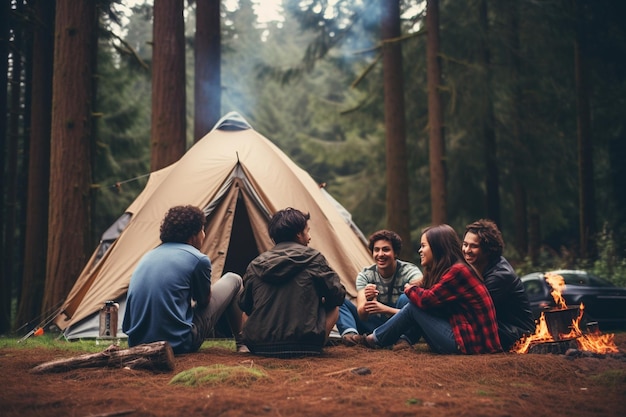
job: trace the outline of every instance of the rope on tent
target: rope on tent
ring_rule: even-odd
[[[54,319],[57,316],[61,313],[61,306],[65,300],[63,300],[49,310],[47,311],[53,311],[41,322],[20,339],[17,343],[21,343],[29,338],[34,335],[39,336],[44,334],[44,328],[50,324]],[[27,324],[23,325],[20,329],[27,325]]]
[[[147,177],[151,175],[151,173],[146,173],[148,174],[143,174],[135,177],[120,181],[118,181],[111,185],[106,185],[102,186],[99,184],[92,184],[91,188],[98,189],[114,188],[119,191],[121,188],[122,184],[123,184],[139,180],[140,179]]]

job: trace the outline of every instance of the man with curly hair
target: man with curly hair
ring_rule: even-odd
[[[340,308],[337,328],[344,344],[348,346],[355,346],[361,339],[359,334],[370,333],[377,327],[383,324],[409,302],[404,290],[406,284],[418,284],[422,278],[422,271],[414,264],[398,259],[402,246],[402,238],[396,233],[389,230],[379,230],[371,235],[369,239],[369,248],[375,261],[373,265],[364,268],[356,277],[356,285],[357,293],[356,306],[351,300],[346,299]],[[419,337],[410,331],[401,336],[399,343],[394,348],[406,348],[418,341]]]
[[[499,334],[502,347],[506,352],[524,335],[534,333],[535,325],[528,298],[522,283],[514,269],[502,255],[504,247],[503,239],[500,231],[493,221],[486,219],[480,219],[466,226],[462,247],[464,257],[481,275],[495,305]]]
[[[122,329],[128,336],[129,347],[157,341],[168,341],[175,354],[196,352],[205,339],[211,335],[218,320],[224,313],[235,337],[238,351],[244,352],[248,350],[241,342],[242,314],[235,300],[242,289],[242,278],[234,273],[225,273],[215,284],[211,283],[212,266],[208,257],[200,251],[205,235],[206,218],[202,210],[194,206],[174,206],[166,213],[160,228],[161,244],[143,256],[132,274],[127,295],[127,300]]]

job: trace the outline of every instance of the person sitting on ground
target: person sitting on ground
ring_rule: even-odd
[[[131,276],[122,328],[128,337],[129,347],[157,341],[168,341],[175,354],[197,352],[206,338],[210,337],[219,318],[224,314],[235,337],[238,352],[247,350],[240,342],[242,322],[242,314],[236,301],[242,287],[242,278],[234,273],[225,273],[215,284],[211,284],[212,267],[209,258],[200,251],[205,235],[206,218],[201,209],[188,205],[171,207],[160,225],[161,244],[143,256]]]
[[[346,291],[335,271],[329,266],[324,256],[318,251],[308,246],[311,237],[308,222],[310,215],[293,208],[286,208],[275,213],[269,222],[268,231],[276,246],[256,257],[249,265],[243,277],[244,289],[239,299],[239,305],[247,317],[243,330],[243,340],[253,354],[285,358],[320,354],[338,317],[338,307],[344,300]]]
[[[357,292],[356,305],[350,300],[346,298],[340,308],[337,328],[344,344],[352,347],[358,343],[360,334],[370,333],[399,311],[409,300],[403,292],[406,284],[418,284],[422,278],[422,272],[416,265],[398,259],[402,246],[402,240],[397,233],[387,230],[379,230],[371,235],[369,239],[369,248],[376,263],[363,269],[356,277],[356,286]],[[404,346],[412,345],[418,341],[419,335],[412,336],[410,330],[406,335],[402,335],[401,340]]]
[[[504,244],[501,232],[493,221],[485,219],[481,219],[466,226],[462,246],[462,251],[467,262],[475,267],[478,272],[482,274],[486,286],[495,305],[500,339],[503,348],[506,352],[522,337],[533,333],[535,329],[535,324],[528,297],[521,281],[508,261],[502,256]]]
[[[421,265],[424,269],[424,280],[418,285],[406,284],[405,293],[411,301],[384,324],[375,329],[373,333],[362,338],[362,343],[371,348],[389,346],[396,342],[400,336],[413,327],[421,333],[433,352],[445,354],[475,354],[500,352],[502,349],[499,340],[495,309],[488,291],[477,272],[463,258],[460,239],[452,227],[444,224],[426,228],[421,237],[420,255]]]

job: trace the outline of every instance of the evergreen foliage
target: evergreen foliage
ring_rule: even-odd
[[[500,190],[501,226],[507,245],[507,256],[521,272],[562,267],[585,267],[622,285],[626,285],[626,167],[626,120],[623,116],[626,100],[626,29],[620,18],[626,14],[626,2],[607,0],[575,0],[583,9],[589,50],[590,96],[597,225],[604,227],[596,239],[598,256],[589,260],[578,258],[579,221],[576,101],[574,62],[574,17],[571,1],[489,0],[488,35],[480,31],[478,1],[440,0],[442,84],[440,90],[444,107],[449,223],[460,232],[467,223],[486,215],[486,187],[481,99],[489,88],[493,98]],[[222,114],[236,110],[308,172],[352,213],[353,218],[366,235],[385,226],[385,142],[382,74],[377,15],[371,10],[381,0],[283,0],[283,20],[260,24],[255,13],[256,0],[239,0],[222,6]],[[110,6],[124,2],[102,1],[93,141],[93,247],[102,233],[141,191],[150,172],[152,2],[139,3],[125,22]],[[426,90],[426,39],[423,32],[425,0],[402,0],[402,30],[412,241],[417,242],[423,228],[431,222],[427,132],[428,114]],[[520,203],[513,192],[517,183],[526,191],[526,211],[539,219],[540,238],[535,247],[540,256],[532,259],[514,249],[515,211]],[[190,2],[186,10],[187,64],[187,146],[192,144],[192,104],[194,3]],[[479,46],[484,38],[491,53],[491,84],[485,86]],[[12,13],[11,24],[28,34],[29,21],[20,22]],[[3,219],[8,219],[6,187],[3,180]],[[5,175],[7,144],[3,141],[2,156]],[[512,35],[511,16],[517,19],[517,31]],[[25,201],[18,201],[15,209],[24,210]],[[14,271],[20,260],[2,270]],[[18,225],[17,236],[23,235],[23,225]],[[19,149],[29,149],[25,138]]]

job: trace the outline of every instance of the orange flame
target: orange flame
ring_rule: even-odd
[[[544,276],[546,280],[551,286],[553,290],[552,290],[551,294],[558,308],[562,309],[567,308],[565,300],[562,296],[562,292],[565,287],[565,283],[564,278],[560,275],[552,273],[546,273]]]
[[[591,333],[584,333],[579,326],[584,310],[584,306],[581,302],[579,309],[579,314],[572,322],[571,331],[566,334],[560,334],[558,335],[561,340],[568,340],[575,339],[579,350],[602,354],[611,353],[618,353],[619,351],[614,342],[614,334],[602,334],[598,331]],[[535,333],[527,337],[523,337],[514,344],[510,351],[514,353],[523,354],[528,352],[531,346],[536,344],[555,341],[548,328],[545,317],[543,311],[537,322]],[[552,286],[553,290],[551,293],[558,307],[554,310],[566,309],[567,306],[562,295],[562,290],[565,286],[564,280],[562,276],[551,273],[546,273],[545,276],[547,282]]]
[[[577,318],[572,321],[572,330],[567,334],[562,336],[563,339],[570,339],[575,338],[579,349],[580,350],[603,354],[610,353],[618,353],[619,351],[614,342],[614,334],[602,334],[598,331],[593,333],[585,333],[580,329],[579,324],[583,314],[584,307],[581,303],[580,312]]]
[[[546,342],[550,342],[554,341],[554,340],[548,329],[544,315],[542,311],[540,318],[536,322],[536,328],[535,333],[527,337],[523,337],[515,343],[513,347],[511,348],[511,352],[522,354],[527,353],[531,345],[534,344]]]

